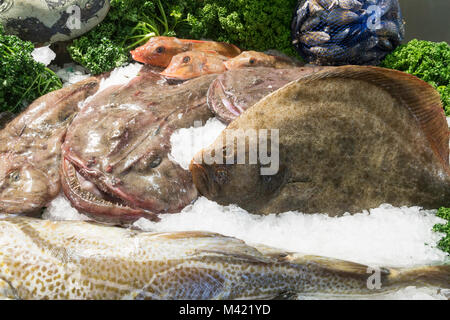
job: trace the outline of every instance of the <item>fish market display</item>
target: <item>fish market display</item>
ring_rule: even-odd
[[[378,64],[385,56],[399,45],[404,37],[405,29],[398,0],[300,0],[292,24],[292,37],[294,46],[303,58],[310,63],[325,65],[368,64]]]
[[[280,250],[260,245],[250,246],[237,239],[205,232],[143,233],[131,230],[97,225],[84,222],[52,222],[29,218],[0,219],[0,297],[12,299],[236,299],[248,299],[293,298],[300,294],[316,293],[332,295],[369,295],[410,286],[433,286],[450,288],[450,266],[432,266],[409,269],[397,269],[379,268],[380,289],[372,288],[368,285],[371,274],[369,267],[356,263],[316,256],[309,256]]]
[[[101,22],[108,13],[110,6],[110,0],[2,0],[0,3],[0,22],[5,28],[8,33],[16,35],[22,39],[31,41],[38,44],[44,44],[53,43],[59,41],[66,41],[77,37],[89,31]]]
[[[279,56],[270,55],[254,51],[245,51],[238,56],[230,59],[221,55],[214,51],[191,51],[179,54],[173,57],[169,65],[161,74],[167,78],[179,80],[186,80],[209,74],[217,74],[226,72],[228,70],[233,70],[237,69],[263,67],[279,69],[287,69],[302,66],[303,64],[295,60]]]
[[[266,68],[264,67],[232,70],[218,76],[211,86],[208,92],[208,106],[218,119],[227,124],[240,116],[243,112],[269,94],[277,90],[292,81],[306,75],[320,71],[326,67],[315,66],[307,67],[283,69]]]
[[[297,210],[306,213],[326,213],[333,215],[358,212],[388,203],[397,206],[419,206],[432,209],[450,205],[449,133],[439,94],[429,85],[416,77],[397,71],[374,67],[345,66],[326,69],[299,79],[268,96],[246,111],[228,126],[214,144],[197,155],[191,165],[194,181],[201,194],[222,205],[235,204],[252,213],[263,214],[278,213]],[[279,130],[279,139],[268,137],[264,143],[271,145],[272,163],[262,163],[261,154],[254,154],[255,146],[262,146],[257,135],[245,134],[249,129],[260,130]],[[248,160],[243,164],[236,164],[236,150],[239,145],[244,145],[245,159],[256,159],[255,165]],[[263,170],[275,163],[278,159],[278,170],[273,174],[262,175]],[[236,142],[234,138],[226,138],[234,134],[246,144]]]
[[[226,57],[231,58],[235,57],[241,53],[241,50],[232,44],[218,42],[180,39],[171,37],[153,37],[145,44],[130,52],[134,60],[140,62],[154,66],[162,67],[166,68],[170,63],[173,57],[183,52],[190,51],[214,51],[219,54]]]

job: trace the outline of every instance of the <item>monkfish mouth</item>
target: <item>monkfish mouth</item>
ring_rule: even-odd
[[[150,211],[135,206],[132,201],[126,200],[115,193],[108,193],[105,189],[112,186],[104,186],[100,187],[95,180],[81,173],[79,168],[74,164],[64,157],[61,167],[62,188],[65,195],[76,209],[98,221],[111,223],[128,224],[133,222],[141,218],[146,218],[153,221],[159,221],[158,215]]]
[[[213,109],[225,109],[226,110],[236,117],[240,116],[244,111],[242,107],[235,103],[233,98],[233,94],[227,91],[225,87],[220,78],[217,78],[213,83],[210,88],[211,92],[208,93],[208,97],[214,95],[219,98],[219,102],[212,99],[207,101],[213,104]],[[219,108],[218,104],[222,104],[223,108]]]

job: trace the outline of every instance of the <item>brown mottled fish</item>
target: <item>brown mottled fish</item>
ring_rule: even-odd
[[[420,206],[426,208],[450,207],[449,132],[438,92],[425,82],[413,76],[398,71],[366,66],[346,66],[326,69],[300,78],[266,97],[245,112],[228,126],[214,144],[198,154],[191,166],[195,184],[202,195],[223,205],[236,204],[253,213],[262,214],[278,213],[296,210],[306,213],[327,213],[333,216],[347,212],[354,213],[389,203],[395,206]],[[249,149],[249,142],[244,148],[245,164],[226,164],[236,162],[236,149],[239,144],[226,136],[235,134],[241,142],[247,136],[253,147]],[[270,130],[267,142],[247,133],[249,129],[259,130],[264,129]],[[262,160],[256,149],[263,142],[270,145],[269,159]],[[270,175],[261,175],[267,168],[278,169]],[[279,139],[271,139],[278,129]],[[253,164],[248,160],[250,156],[257,159]]]
[[[170,137],[176,130],[193,126],[195,121],[206,121],[213,116],[207,105],[206,94],[216,75],[208,75],[176,85],[168,85],[164,78],[156,72],[148,70],[124,85],[108,88],[94,96],[80,111],[69,127],[62,147],[62,159],[61,170],[63,191],[74,207],[98,221],[121,224],[127,224],[143,217],[158,221],[158,214],[177,213],[197,198],[198,194],[192,180],[191,174],[169,158],[171,150]]]
[[[130,52],[134,60],[147,64],[160,67],[167,67],[170,63],[173,57],[183,52],[190,51],[214,51],[228,58],[233,58],[241,53],[240,49],[234,45],[221,42],[180,39],[173,37],[159,37],[153,37],[144,45],[137,48]]]
[[[187,80],[210,74],[217,74],[225,72],[227,70],[224,64],[227,58],[214,51],[191,51],[187,52],[181,53],[173,57],[170,65],[160,74],[169,79]]]
[[[25,214],[37,212],[60,193],[61,188],[59,170],[59,166],[61,159],[61,145],[66,134],[68,126],[78,111],[78,103],[95,93],[99,89],[100,77],[86,79],[68,87],[50,93],[36,100],[22,113],[6,125],[4,129],[0,131],[0,213],[20,213]]]
[[[226,70],[231,70],[252,67],[265,67],[281,69],[285,69],[295,67],[300,67],[304,65],[304,64],[298,61],[284,57],[266,54],[261,52],[253,51],[245,51],[238,56],[234,58],[232,58],[225,62]]]
[[[374,295],[409,286],[450,288],[450,266],[432,266],[409,269],[379,268],[380,289],[371,289],[369,278],[374,274],[368,266],[336,259],[298,254],[263,246],[251,246],[237,239],[212,233],[200,232],[146,233],[126,229],[103,226],[84,222],[54,222],[28,218],[0,219],[0,298],[13,299],[174,299],[198,300],[215,299],[271,299],[294,298],[299,295],[318,294],[337,296],[342,295]]]

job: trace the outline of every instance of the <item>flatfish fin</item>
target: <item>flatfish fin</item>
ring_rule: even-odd
[[[376,85],[382,88],[388,92],[400,102],[400,106],[407,108],[416,120],[430,143],[432,149],[436,155],[443,164],[450,175],[449,158],[449,131],[439,93],[430,85],[424,81],[412,75],[400,71],[370,66],[342,66],[344,67],[328,68],[319,72],[302,77],[296,81],[311,81],[334,78],[344,78],[365,81]]]

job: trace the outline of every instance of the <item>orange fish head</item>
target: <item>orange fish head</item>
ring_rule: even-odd
[[[225,72],[226,70],[223,62],[226,58],[214,52],[188,51],[177,55],[173,57],[170,65],[160,74],[170,79],[187,80],[208,74]]]
[[[130,52],[134,60],[142,63],[154,66],[163,67],[167,67],[170,63],[172,58],[176,55],[184,51],[186,46],[183,42],[176,38],[172,37],[153,37],[145,44],[141,46]]]
[[[225,62],[225,66],[226,66],[228,70],[232,70],[237,69],[251,67],[272,67],[274,58],[271,56],[260,52],[252,51],[245,51],[238,56],[229,60]]]

